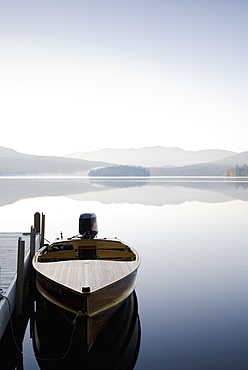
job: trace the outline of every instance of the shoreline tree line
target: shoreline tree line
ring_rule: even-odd
[[[244,177],[248,176],[248,167],[245,163],[243,166],[239,166],[237,165],[234,167],[229,168],[225,171],[224,176],[229,177]]]
[[[149,177],[150,175],[150,170],[146,168],[139,166],[138,166],[117,165],[114,166],[102,167],[101,168],[93,169],[89,171],[88,176],[135,176],[140,176]]]

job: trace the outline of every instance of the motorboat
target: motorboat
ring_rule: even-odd
[[[33,266],[36,273],[36,286],[39,292],[49,301],[75,316],[75,321],[80,319],[83,324],[83,334],[86,345],[90,348],[98,334],[121,305],[133,292],[137,283],[137,273],[140,263],[140,256],[136,250],[119,239],[113,238],[97,238],[98,229],[95,213],[84,213],[79,216],[79,234],[71,238],[55,240],[53,243],[45,245],[36,253],[33,259]]]

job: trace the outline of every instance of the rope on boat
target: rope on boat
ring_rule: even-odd
[[[66,357],[70,351],[72,344],[76,327],[78,317],[82,315],[82,311],[79,311],[76,315],[72,323],[73,323],[73,327],[72,334],[70,340],[69,345],[65,353],[62,357],[56,358],[44,358],[36,357],[37,360],[46,361],[60,361],[66,358]]]
[[[78,317],[83,315],[82,311],[80,310],[76,315],[72,323],[73,323],[72,335],[71,336],[70,340],[69,345],[65,353],[62,357],[56,358],[43,358],[37,357],[27,354],[24,353],[22,349],[20,349],[19,345],[18,345],[14,331],[13,321],[12,318],[10,302],[8,298],[9,297],[7,297],[1,293],[2,289],[0,292],[0,299],[1,299],[5,298],[8,304],[8,306],[10,317],[10,322],[11,332],[14,344],[18,352],[25,356],[32,358],[35,358],[36,360],[47,361],[60,361],[66,358],[71,348],[73,340],[77,322]]]

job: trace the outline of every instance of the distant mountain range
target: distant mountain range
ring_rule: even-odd
[[[211,162],[197,164],[171,168],[156,168],[154,167],[150,169],[150,175],[153,176],[223,176],[226,170],[231,167],[235,167],[237,165],[242,166],[248,163],[248,152],[242,152]]]
[[[93,161],[103,161],[123,165],[132,165],[148,167],[166,167],[177,166],[175,167],[201,163],[210,162],[217,160],[236,154],[235,152],[223,150],[215,150],[217,149],[210,150],[188,151],[178,148],[167,148],[158,146],[156,147],[147,147],[139,149],[105,149],[97,151],[87,152],[78,152],[66,155],[66,157],[71,158],[83,159]]]
[[[5,176],[10,176],[37,175],[73,175],[86,176],[90,170],[94,168],[99,167],[107,166],[109,164],[105,162],[95,161],[89,161],[81,159],[73,159],[61,157],[47,156],[39,156],[23,154],[8,148],[0,147],[0,175]]]
[[[91,169],[110,166],[114,164],[133,165],[143,166],[150,169],[151,176],[223,176],[226,169],[237,165],[242,166],[248,163],[248,152],[238,153],[222,150],[217,150],[187,151],[177,148],[170,148],[156,147],[136,149],[105,149],[100,151],[71,154],[65,157],[43,156],[39,156],[23,154],[8,148],[0,147],[0,175],[4,176],[31,175],[73,175],[86,176]]]

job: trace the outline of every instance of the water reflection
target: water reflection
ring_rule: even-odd
[[[36,293],[32,294],[36,301],[31,300],[25,307],[25,311],[17,327],[12,321],[0,342],[0,354],[7,354],[7,364],[5,360],[4,368],[10,370],[23,370],[25,362],[25,368],[30,369],[38,368],[42,369],[65,369],[69,368],[74,369],[100,369],[104,368],[112,370],[124,369],[129,370],[134,369],[139,354],[141,335],[141,330],[138,309],[138,303],[135,291],[123,302],[122,305],[102,330],[96,339],[88,353],[79,334],[76,327],[72,325],[70,319],[65,313]],[[25,342],[29,336],[32,338],[34,354],[27,352]]]
[[[248,179],[207,178],[149,178],[143,179],[137,178],[127,179],[105,178],[107,179],[71,178],[0,178],[0,206],[13,203],[22,199],[50,196],[65,196],[77,200],[94,200],[106,204],[113,203],[123,203],[123,202],[155,205],[177,204],[189,201],[193,201],[208,202],[212,203],[229,201],[235,199],[248,201]]]
[[[25,338],[25,334],[27,334],[27,330],[30,316],[33,312],[33,300],[26,297],[27,290],[26,292],[27,287],[26,286],[24,300],[25,302],[23,306],[23,312],[18,321],[18,326],[15,317],[15,312],[14,312],[0,341],[0,350],[1,358],[4,359],[4,364],[2,368],[9,370],[24,370],[24,357],[23,350]]]
[[[77,233],[78,214],[88,210],[96,212],[102,232],[102,236],[116,236],[128,242],[140,252],[142,261],[137,288],[139,303],[139,312],[142,319],[142,343],[134,370],[154,369],[197,370],[224,369],[222,370],[248,369],[247,343],[248,339],[248,313],[247,226],[247,181],[228,181],[222,179],[163,179],[152,179],[147,185],[115,188],[97,181],[93,184],[84,179],[57,179],[25,180],[29,190],[25,190],[20,179],[16,183],[12,180],[1,188],[0,200],[5,201],[2,191],[8,194],[9,200],[25,197],[30,199],[1,209],[1,230],[26,230],[26,226],[30,226],[29,216],[38,210],[46,214],[46,237],[51,241],[62,230],[65,236],[71,236]],[[43,347],[37,347],[36,356],[48,356],[51,349],[56,347],[59,358],[67,352],[73,329],[66,321],[57,331],[48,325],[44,325],[43,335],[39,335],[39,342]],[[38,369],[37,362],[31,364],[25,354],[32,350],[33,346],[29,339],[23,341],[25,369]],[[138,317],[129,346],[138,349],[139,324]],[[81,358],[80,363],[83,368],[85,358],[79,341],[72,351]],[[111,345],[111,339],[107,333],[105,339],[99,342],[99,354],[106,355],[100,349]],[[13,347],[7,346],[0,354],[10,352],[8,361],[13,362]],[[55,361],[50,361],[52,369],[59,368]],[[51,197],[33,199],[32,195],[42,197],[50,194]],[[39,360],[39,365],[44,367],[49,365]],[[74,368],[69,363],[68,368]]]
[[[40,369],[66,368],[81,369],[98,369],[102,368],[113,369],[125,369],[130,370],[134,368],[139,352],[141,331],[138,313],[138,304],[135,292],[130,295],[108,323],[102,330],[95,341],[89,352],[83,346],[82,340],[77,330],[74,329],[66,313],[60,310],[42,298],[37,301],[33,327],[33,344],[34,350]]]
[[[140,178],[142,179],[136,178],[129,179],[117,178],[109,178],[103,179],[105,178],[100,178],[96,179],[90,178],[90,184],[92,184],[96,186],[101,186],[105,188],[107,187],[110,188],[121,188],[140,187],[145,186],[150,184],[151,180],[148,178]]]

